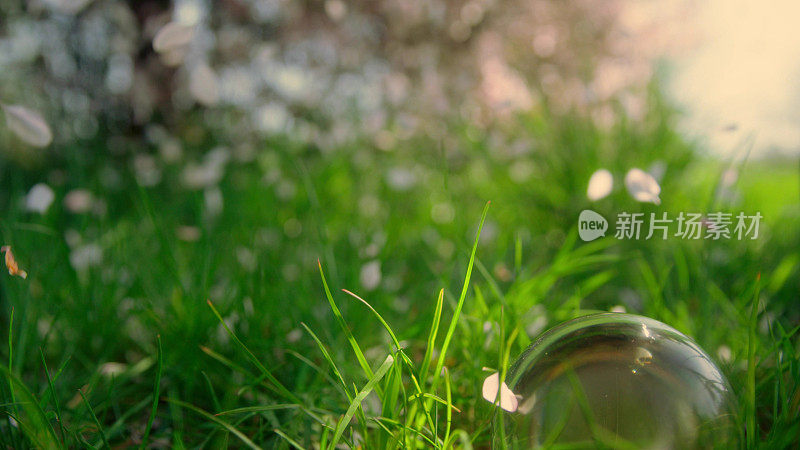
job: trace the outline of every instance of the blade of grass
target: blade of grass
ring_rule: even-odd
[[[271,383],[273,390],[295,403],[301,404],[300,399],[280,383],[272,374],[258,359],[229,327],[211,301],[207,300],[209,306],[228,334],[245,352],[248,358]]]
[[[747,363],[746,386],[747,397],[746,400],[747,409],[746,420],[746,435],[748,448],[754,448],[756,443],[756,389],[755,370],[756,366],[755,357],[756,349],[758,310],[760,291],[760,280],[761,276],[759,272],[756,278],[754,296],[748,326]]]
[[[424,412],[423,421],[427,420],[430,430],[434,430],[435,426],[435,422],[430,413],[431,406],[424,400],[427,393],[423,393],[422,388],[416,377],[413,375],[413,365],[407,364],[409,367],[409,373],[412,382],[416,390],[416,394],[412,395],[412,398],[418,398],[418,402],[413,405],[407,416],[406,426],[409,426],[417,416],[417,408],[421,407]],[[411,398],[406,398],[406,402],[411,399]],[[408,405],[406,404],[406,409],[408,412]],[[404,396],[405,394],[405,388],[404,390]]]
[[[505,336],[505,327],[504,310],[501,308],[501,326],[500,359],[500,366],[498,388],[494,404],[495,409],[494,413],[499,415],[498,420],[501,435],[505,436],[505,414],[500,409],[500,400],[501,402],[500,388],[505,382],[507,374],[508,362],[510,354],[510,349],[518,334],[519,328],[514,328],[506,340]],[[507,443],[503,438],[501,448],[507,448]],[[504,339],[506,343],[503,345]]]
[[[398,365],[395,370],[396,370],[396,374],[400,381],[399,385],[401,397],[403,404],[402,411],[408,416],[409,410],[409,404],[408,395],[404,383],[402,383],[402,367]],[[405,425],[403,423],[401,440],[397,441],[404,445],[407,443],[407,439],[408,435]],[[409,372],[413,375],[413,368],[409,368]],[[398,422],[399,424],[399,417]]]
[[[71,355],[66,357],[62,363],[53,375],[52,379],[54,384],[59,378],[59,377],[71,359]]]
[[[445,367],[445,377],[446,399],[446,428],[444,437],[442,442],[448,442],[450,436],[452,420],[452,408],[456,408],[452,404],[451,388],[450,381],[449,371]]]
[[[433,354],[440,324],[443,305],[444,289],[441,289],[438,296],[431,328],[428,338],[426,350],[420,371],[420,380],[423,384],[426,379],[430,364],[432,362]]]
[[[443,405],[448,405],[447,400],[430,393],[427,392],[420,394],[419,393],[411,395],[408,400],[413,400],[421,397],[432,400]],[[461,411],[460,409],[450,404],[450,406],[453,410],[460,413]],[[446,373],[446,367],[444,370]]]
[[[416,396],[423,396],[423,392],[421,388],[421,384],[414,375],[414,367],[413,362],[405,353],[401,347],[399,341],[391,328],[379,313],[366,301],[357,295],[343,288],[344,292],[352,296],[366,305],[388,332],[393,341],[402,360],[409,368],[409,374],[417,391]],[[434,423],[433,419],[430,415],[428,408],[422,403],[426,418],[432,430],[434,427]],[[440,293],[439,310],[439,314],[441,311],[441,298],[443,289]],[[409,416],[413,416],[416,411],[416,407]],[[433,348],[431,344],[428,349]],[[382,393],[380,397],[385,397]],[[426,349],[426,353],[430,351]],[[381,393],[376,389],[377,392]]]
[[[506,299],[499,285],[496,280],[489,271],[483,264],[480,259],[476,259],[475,266],[488,284],[491,292],[500,302],[501,307],[507,307]]]
[[[240,373],[254,379],[256,378],[253,373],[239,365],[230,360],[222,355],[207,347],[203,346],[199,346],[200,349],[209,356],[221,363],[232,370]]]
[[[361,436],[367,438],[368,434],[366,415],[363,408],[363,403],[359,402],[356,409],[355,414],[358,416],[357,425],[361,427]],[[358,387],[354,381],[352,387],[352,391],[357,394],[359,391]],[[355,433],[351,433],[354,440],[356,435]],[[351,444],[355,447],[355,441]],[[382,394],[379,394],[379,397],[382,398]]]
[[[417,388],[417,393],[422,396],[421,384],[414,375],[414,370],[413,362],[406,354],[401,347],[399,341],[391,328],[379,313],[366,301],[357,295],[343,288],[343,291],[365,304],[377,318],[387,331],[393,341],[401,360],[410,368],[409,374],[415,387]],[[430,426],[433,428],[433,420],[426,409],[426,415]],[[439,294],[443,293],[443,289]]]
[[[305,323],[300,323],[312,337],[315,341],[323,354],[324,357],[333,369],[336,376],[344,391],[349,404],[353,401],[353,397],[352,397],[345,381],[336,365],[327,350],[324,346],[321,341]],[[366,419],[363,414],[363,411],[359,410],[358,412],[360,420],[365,423]],[[353,392],[356,392],[355,388]]]
[[[474,264],[481,231],[491,202],[487,202],[484,207],[474,243],[471,252],[464,284],[452,318],[440,353],[438,357],[429,391],[435,393],[442,370],[445,359],[448,346],[457,326],[459,316],[465,300],[472,271]],[[434,321],[429,338],[425,356],[423,359],[423,367],[426,377],[428,368],[432,358],[432,353],[438,331],[444,292],[442,289],[437,304],[437,310],[434,317]],[[418,427],[422,423],[416,418],[417,403],[412,408],[407,417],[406,426],[414,425]],[[431,420],[429,412],[432,406],[431,401],[421,401],[421,406],[430,423]],[[425,382],[421,372],[421,382]],[[433,431],[435,425],[431,424],[431,430]]]
[[[239,346],[243,348],[250,361],[260,370],[262,374],[259,378],[253,377],[250,371],[238,365],[207,347],[199,346],[203,352],[225,365],[256,380],[257,384],[262,383],[263,378],[269,380],[272,384],[263,383],[264,386],[296,403],[298,407],[310,417],[324,426],[325,422],[320,417],[311,410],[305,407],[298,397],[292,393],[285,387],[260,363],[256,357],[239,338],[228,326],[212,303],[209,300],[208,303],[217,318],[228,333]]]
[[[17,446],[12,448],[42,448],[55,449],[59,447],[40,447],[41,443],[34,438],[37,434],[37,430],[35,429],[21,417],[10,413],[6,413],[10,422],[12,418],[15,423],[15,427],[22,431],[22,440],[17,440]],[[31,442],[27,442],[23,438],[27,436]],[[29,445],[32,443],[34,446]]]
[[[105,434],[106,438],[112,438],[122,431],[124,425],[126,420],[146,407],[150,400],[148,397],[141,400],[141,401],[125,411],[107,430]],[[95,442],[94,446],[96,447],[100,445],[100,443]]]
[[[78,393],[79,393],[85,405],[91,416],[93,421],[97,427],[99,433],[104,447],[110,449],[110,446],[108,442],[105,434],[101,425],[90,404],[82,391],[78,389]]]
[[[550,432],[544,441],[543,448],[551,448],[562,434],[572,414],[572,411],[576,404],[575,399],[571,398],[568,405],[562,405],[561,416],[555,424]]]
[[[318,265],[326,297],[334,314],[336,320],[342,329],[352,348],[361,367],[368,379],[373,378],[373,373],[351,331],[333,298],[324,275],[324,272],[318,259]]]
[[[398,407],[400,396],[400,386],[403,382],[402,377],[402,370],[404,363],[402,360],[397,360],[388,374],[384,378],[385,382],[384,395],[381,399],[381,410],[380,414],[382,417],[397,418],[400,414]],[[380,433],[375,447],[387,449],[396,447],[399,441],[399,437],[389,433],[386,434]]]
[[[412,433],[419,437],[429,445],[433,448],[437,448],[436,443],[423,433],[416,429],[406,426],[398,421],[383,417],[374,417],[370,419],[377,423],[384,429],[388,429],[384,422],[388,423],[404,431],[407,431]]]
[[[454,448],[459,448],[463,450],[473,450],[472,441],[469,435],[465,430],[461,429],[456,429],[452,434],[450,440],[454,442],[445,442],[444,447],[445,449]],[[456,439],[460,439],[461,447],[454,447],[453,443],[455,442]]]
[[[83,447],[81,448],[94,448],[85,438],[76,431],[72,429],[71,433],[73,440],[78,443]]]
[[[14,313],[15,309],[12,305],[11,310],[9,324],[8,347],[9,358],[8,363],[8,368],[10,372],[12,370],[13,354],[13,343],[12,339],[13,335],[13,327]]]
[[[66,444],[66,435],[62,419],[61,412],[56,393],[53,380],[51,376],[42,350],[40,346],[39,351],[43,366],[48,383],[49,388],[52,400],[55,408],[56,420],[58,424],[61,437],[61,442]]]
[[[18,399],[19,403],[26,415],[26,418],[19,417],[15,418],[25,432],[28,437],[34,444],[36,448],[49,449],[55,449],[60,448],[55,432],[49,422],[45,413],[36,398],[21,381],[4,366],[0,366],[0,371],[7,377],[12,391]]]
[[[220,410],[221,408],[218,397],[215,391],[212,383],[210,379],[205,371],[200,371],[201,375],[202,375],[207,387],[212,400],[213,405],[215,410]]]
[[[326,361],[328,362],[332,369],[338,381],[341,385],[347,397],[348,402],[352,402],[353,398],[350,394],[348,387],[338,368],[332,359],[329,353],[322,343],[320,339],[316,335],[305,323],[301,323],[301,325],[311,336],[316,343]]]
[[[394,359],[390,354],[379,368],[353,400],[345,414],[338,422],[333,437],[327,447],[331,450],[335,449],[336,445],[339,441],[343,433],[356,411],[364,400],[388,371],[394,363]]]
[[[395,334],[391,328],[381,315],[366,301],[356,294],[346,289],[342,289],[342,291],[358,300],[365,305],[372,312],[387,331],[391,338],[395,346],[397,351],[401,351],[402,349],[398,340]]]
[[[273,431],[282,438],[289,444],[293,447],[299,450],[306,450],[301,445],[280,430],[278,429],[274,429]]]
[[[300,361],[308,366],[316,372],[320,374],[329,384],[334,385],[346,396],[349,395],[349,392],[344,391],[344,387],[339,385],[341,384],[332,378],[328,373],[328,371],[323,369],[316,364],[305,356],[291,349],[287,349],[286,353],[296,358]]]
[[[231,361],[218,353],[215,352],[209,348],[204,346],[199,346],[200,349],[206,354],[230,369],[244,375],[248,378],[250,385],[261,385],[269,389],[274,391],[274,387],[266,381],[266,377],[263,375],[255,376],[257,375]],[[241,391],[245,389],[243,386],[237,393],[236,395],[240,395]]]
[[[153,401],[151,411],[140,446],[140,449],[144,449],[147,443],[152,424],[155,419],[157,412],[159,399],[160,385],[163,368],[163,353],[160,335],[156,335],[157,347],[157,365],[153,396]]]
[[[216,416],[191,404],[172,398],[167,398],[166,400],[171,403],[175,404],[198,414],[220,426],[241,440],[244,444],[253,449],[262,449],[239,430],[232,425]]]
[[[184,427],[185,419],[182,408],[180,406],[173,403],[168,403],[169,409],[169,415],[174,432],[171,438],[171,444],[175,450],[182,450],[186,448],[184,441]],[[175,397],[177,393],[177,388],[172,385],[169,389],[168,397]]]
[[[8,337],[8,352],[9,356],[8,363],[8,369],[9,373],[13,373],[12,367],[13,365],[13,325],[15,308],[12,305],[10,315]],[[9,379],[10,402],[13,406],[13,411],[17,412],[16,402],[14,390],[10,380]]]
[[[387,435],[392,437],[394,438],[393,442],[399,442],[399,440],[395,437],[395,433],[391,430],[377,418],[374,417],[370,419],[375,423],[376,423],[378,427],[385,431]],[[395,448],[389,445],[384,445],[384,446],[380,448]]]
[[[575,395],[574,398],[591,432],[595,448],[609,448],[617,450],[638,450],[640,447],[620,436],[616,433],[607,429],[596,420],[580,380],[570,366],[567,373],[568,379]]]
[[[438,357],[433,376],[433,381],[431,385],[431,391],[435,391],[445,360],[448,348],[456,328],[461,311],[469,288],[469,284],[474,264],[481,233],[489,208],[491,202],[487,202],[483,210],[476,236],[472,249],[462,290],[455,310],[443,342],[441,351]]]
[[[286,409],[295,409],[300,407],[296,404],[276,404],[272,405],[265,405],[245,407],[228,410],[224,411],[214,414],[216,416],[230,415],[235,414],[255,412],[259,412],[279,410]]]

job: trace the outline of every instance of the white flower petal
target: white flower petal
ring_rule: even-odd
[[[5,113],[5,117],[8,128],[22,140],[31,145],[37,147],[47,147],[52,141],[52,133],[49,126],[43,118],[36,112],[19,105],[7,105],[3,104],[2,107]]]
[[[77,248],[71,252],[69,257],[71,265],[78,271],[82,271],[90,267],[99,265],[102,261],[103,252],[101,247],[96,244],[88,244]]]
[[[163,54],[172,52],[178,50],[183,49],[189,45],[194,37],[195,32],[195,28],[178,22],[169,22],[160,29],[155,36],[152,44],[155,51]]]
[[[47,185],[43,183],[39,183],[32,187],[26,197],[25,203],[27,211],[36,212],[43,215],[47,211],[54,200],[55,196],[53,190]]]
[[[214,106],[219,100],[219,82],[216,73],[206,64],[200,64],[192,70],[189,76],[189,90],[193,97],[200,103],[206,106]]]
[[[657,205],[661,203],[659,196],[661,189],[657,181],[649,174],[638,168],[633,168],[625,175],[625,184],[632,197],[638,201],[643,202],[649,202]]]
[[[359,279],[362,286],[366,291],[371,291],[377,288],[381,282],[382,276],[380,262],[381,261],[375,260],[365,264],[360,271]]]
[[[587,191],[587,196],[591,201],[595,201],[604,198],[612,191],[613,185],[613,175],[607,169],[599,169],[593,173],[589,180]]]
[[[717,353],[719,360],[725,363],[729,363],[732,359],[732,353],[731,348],[725,345],[723,345],[718,348]]]
[[[499,407],[509,412],[515,412],[518,407],[518,400],[516,396],[508,387],[504,381],[498,390],[499,379],[499,373],[494,373],[485,379],[482,389],[483,398],[493,404],[496,402],[498,391],[499,389],[500,397]]]
[[[72,213],[79,214],[87,213],[91,210],[94,203],[94,196],[90,191],[83,189],[74,189],[67,193],[64,199],[64,204],[67,210]]]

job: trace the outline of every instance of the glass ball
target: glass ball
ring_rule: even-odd
[[[506,383],[517,399],[515,411],[511,412],[498,408],[494,420],[494,448],[528,449],[533,448],[640,448],[661,449],[734,448],[739,440],[735,420],[736,403],[728,382],[706,353],[688,337],[665,324],[642,316],[617,313],[600,313],[577,318],[550,329],[531,344],[513,366],[506,377]]]

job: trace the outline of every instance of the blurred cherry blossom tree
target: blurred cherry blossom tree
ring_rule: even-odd
[[[0,102],[28,105],[51,121],[55,143],[98,137],[144,139],[160,149],[163,159],[180,159],[182,142],[199,140],[209,132],[216,142],[251,147],[267,136],[285,134],[328,150],[357,137],[367,137],[378,148],[389,149],[399,140],[422,134],[440,140],[450,120],[463,120],[484,128],[503,120],[515,112],[547,107],[558,111],[577,110],[592,114],[603,124],[613,124],[618,104],[633,118],[642,114],[643,87],[649,79],[652,53],[633,45],[645,26],[626,16],[622,1],[480,0],[325,0],[176,0],[172,1],[12,0],[0,3]],[[113,153],[126,151],[112,140],[108,150]]]

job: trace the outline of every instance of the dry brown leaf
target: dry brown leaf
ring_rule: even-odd
[[[20,269],[17,263],[11,250],[10,246],[7,245],[0,247],[0,252],[5,252],[5,263],[10,275],[14,276],[18,276],[24,279],[28,278],[27,277],[27,272]]]

